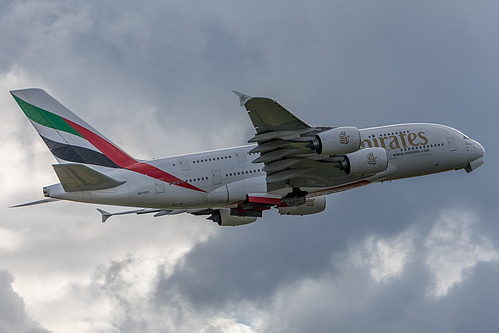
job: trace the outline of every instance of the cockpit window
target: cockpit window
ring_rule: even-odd
[[[463,137],[465,140],[469,140],[470,138],[465,135],[463,135]]]

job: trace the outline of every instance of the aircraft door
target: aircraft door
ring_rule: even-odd
[[[212,170],[212,175],[213,183],[214,185],[218,185],[222,183],[222,179],[220,170]]]
[[[246,158],[243,151],[239,149],[235,150],[234,149],[234,153],[236,157],[238,162],[241,163],[246,161]]]
[[[450,151],[456,151],[457,149],[456,143],[454,139],[455,138],[449,137],[447,137],[447,141],[449,148]]]
[[[182,171],[185,171],[190,170],[190,167],[188,162],[186,158],[178,158],[178,162]]]
[[[165,187],[163,179],[156,179],[155,181],[155,185],[156,193],[159,194],[164,193],[165,191]]]

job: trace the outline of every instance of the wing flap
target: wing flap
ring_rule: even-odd
[[[280,189],[291,187],[296,188],[311,186],[333,186],[346,176],[343,172],[336,168],[337,161],[327,156],[321,156],[307,146],[319,133],[331,129],[331,127],[312,127],[272,99],[261,97],[253,97],[236,92],[240,99],[241,105],[245,107],[256,131],[256,135],[247,142],[257,143],[257,147],[252,149],[250,153],[260,153],[253,163],[264,163],[266,175],[267,191],[276,191]]]
[[[101,190],[116,187],[125,183],[127,181],[120,181],[110,177],[85,165],[79,164],[55,164],[53,167],[63,187],[66,192]]]
[[[298,163],[301,160],[295,159],[282,159],[280,160],[266,164],[263,170],[269,174],[284,170]]]
[[[290,170],[280,171],[275,173],[271,175],[266,177],[267,184],[268,183],[275,183],[284,181],[305,173],[310,171],[313,169],[288,169]]]
[[[254,163],[268,163],[279,159],[289,155],[295,152],[297,150],[295,149],[278,149],[280,150],[275,150],[267,153],[265,154],[261,154],[261,156],[257,158],[252,162]]]
[[[299,141],[304,141],[313,140],[315,137],[316,129],[302,129],[298,130],[274,131],[265,132],[257,134],[247,142],[252,143],[256,143],[261,144],[273,140]]]
[[[250,150],[250,153],[265,153],[265,152],[273,150],[277,148],[292,148],[292,144],[291,146],[287,141],[283,140],[275,140],[266,143],[262,143]]]

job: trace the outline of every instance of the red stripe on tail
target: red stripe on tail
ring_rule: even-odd
[[[137,161],[123,151],[95,133],[67,119],[62,118],[73,128],[100,151],[120,167],[160,180],[167,182],[174,185],[202,192],[206,192],[160,169],[149,164]]]

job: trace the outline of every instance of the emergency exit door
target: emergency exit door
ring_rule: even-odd
[[[212,175],[213,183],[214,185],[218,185],[222,183],[222,179],[220,170],[212,170]]]
[[[155,185],[156,193],[159,194],[163,193],[165,192],[165,188],[163,179],[156,179],[155,181]]]
[[[450,151],[456,151],[457,149],[456,143],[454,139],[455,138],[449,137],[447,137],[447,141],[448,145]]]

